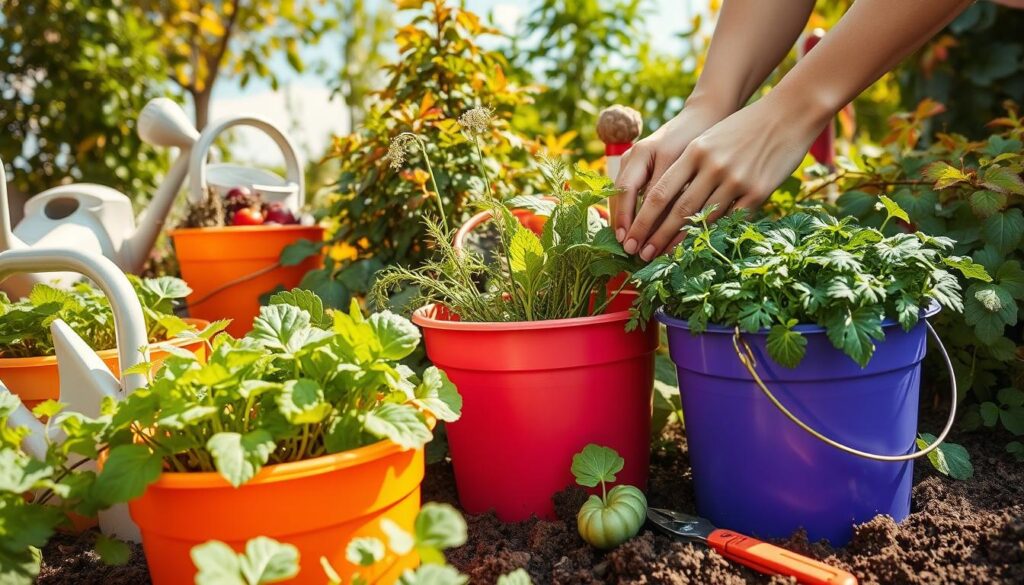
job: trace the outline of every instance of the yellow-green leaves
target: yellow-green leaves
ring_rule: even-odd
[[[158,478],[162,470],[161,458],[150,451],[147,447],[137,444],[123,444],[112,448],[94,484],[94,494],[101,503],[109,505],[120,502],[126,502],[142,495],[148,485]]]
[[[365,415],[365,429],[370,435],[383,439],[388,439],[407,449],[420,447],[431,439],[432,435],[422,414],[411,406],[403,404],[385,403]]]
[[[603,549],[610,549],[635,536],[644,523],[647,507],[646,498],[638,488],[621,484],[607,491],[606,484],[615,481],[615,476],[624,466],[624,460],[613,449],[589,443],[582,451],[573,456],[571,470],[578,484],[587,487],[601,486],[601,495],[591,495],[578,512],[577,517],[578,531],[582,538],[591,545]]]
[[[587,444],[581,452],[574,455],[572,461],[571,470],[578,484],[587,487],[595,487],[602,483],[615,481],[615,474],[622,470],[625,461],[614,449],[594,444]]]
[[[453,422],[461,416],[462,400],[455,387],[444,372],[432,366],[428,368],[424,372],[422,381],[417,386],[414,392],[416,398],[415,403],[425,408],[431,412],[440,420],[447,422]]]
[[[444,564],[445,560],[443,553],[445,549],[457,547],[465,544],[467,537],[467,526],[460,514],[451,505],[431,502],[423,506],[415,521],[414,528],[415,547],[422,561],[429,564]]]
[[[272,435],[266,430],[259,429],[243,435],[235,432],[223,432],[213,435],[207,442],[206,447],[214,460],[218,471],[232,486],[237,487],[247,482],[265,465],[276,446]]]
[[[967,452],[962,446],[954,443],[945,442],[927,455],[929,460],[938,471],[952,478],[962,480],[970,479],[975,474]],[[929,433],[921,433],[915,441],[917,448],[924,449],[935,441],[936,437]]]
[[[802,360],[806,352],[807,339],[801,334],[793,329],[797,324],[796,319],[791,319],[785,324],[777,324],[771,327],[767,340],[767,347],[771,356],[783,366],[791,368],[796,367]]]
[[[297,425],[312,424],[322,422],[334,407],[326,402],[323,390],[317,381],[306,378],[296,380],[289,380],[284,383],[282,391],[276,395],[275,400],[282,415],[291,423]]]
[[[212,541],[193,547],[190,554],[193,562],[198,570],[195,580],[196,585],[261,585],[280,582],[293,578],[298,574],[300,557],[298,549],[294,545],[282,543],[267,537],[260,536],[246,542],[245,553],[237,553],[228,545],[219,541]]]

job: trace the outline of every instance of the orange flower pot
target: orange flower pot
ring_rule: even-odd
[[[56,356],[40,356],[20,358],[0,358],[0,378],[10,391],[21,399],[27,408],[31,409],[38,404],[48,399],[59,400],[60,380]],[[177,338],[165,343],[183,348],[203,357],[200,353],[205,351],[205,342],[199,339]],[[119,376],[121,371],[116,348],[96,352],[115,376]],[[150,358],[156,368],[167,357],[168,353],[158,348],[151,348]],[[184,319],[198,329],[207,327],[210,322],[199,319]]]
[[[292,583],[321,585],[327,581],[319,560],[325,556],[346,583],[358,568],[345,560],[345,548],[354,537],[371,536],[389,542],[379,525],[386,517],[411,534],[420,505],[420,484],[424,475],[424,449],[402,451],[400,447],[386,440],[361,448],[308,460],[267,466],[245,485],[235,488],[214,472],[192,473],[166,472],[139,498],[129,503],[131,516],[141,530],[143,545],[153,585],[178,585],[193,582],[196,571],[189,555],[191,548],[210,540],[221,540],[241,552],[249,539],[263,535],[298,547],[301,571]],[[403,570],[418,566],[418,556],[413,552],[396,560],[393,554],[378,566],[358,571],[372,583],[395,583]]]
[[[313,256],[294,266],[281,266],[277,263],[284,247],[303,239],[319,243],[323,238],[323,227],[297,225],[260,226],[176,229],[170,232],[183,278],[194,291],[188,298],[190,316],[210,320],[229,318],[233,320],[226,331],[239,338],[251,329],[252,321],[258,314],[261,296],[280,286],[289,289],[297,287],[306,273],[322,266],[322,256]]]

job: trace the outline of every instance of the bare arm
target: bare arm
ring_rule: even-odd
[[[692,140],[655,185],[649,188],[640,212],[629,227],[624,246],[627,251],[637,251],[648,261],[677,241],[687,218],[709,204],[717,204],[718,216],[733,208],[758,207],[799,164],[811,143],[832,116],[879,77],[921,45],[970,4],[970,0],[857,0],[843,18],[803,60],[764,98],[729,116]]]
[[[632,221],[639,192],[647,186],[656,184],[665,172],[679,157],[689,142],[713,125],[741,108],[787,53],[800,33],[814,5],[814,0],[726,0],[721,10],[703,72],[681,113],[649,137],[639,142],[624,156],[617,184],[623,193],[612,200],[613,220],[618,229],[617,236],[622,241]]]

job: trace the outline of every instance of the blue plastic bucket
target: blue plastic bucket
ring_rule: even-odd
[[[669,352],[677,368],[698,513],[720,527],[766,538],[785,538],[802,526],[812,541],[825,538],[838,547],[851,540],[853,525],[884,513],[899,521],[909,515],[913,461],[877,461],[846,453],[814,437],[785,416],[756,385],[733,345],[734,328],[711,326],[700,335],[692,335],[686,322],[660,313],[657,318],[668,326]],[[807,354],[799,366],[790,370],[771,360],[766,349],[767,331],[742,336],[756,358],[756,370],[767,387],[790,412],[823,435],[858,450],[887,455],[912,454],[916,439],[921,363],[926,353],[927,329],[923,320],[907,333],[896,322],[884,322],[885,340],[878,343],[872,359],[864,369],[832,345],[821,326],[797,326],[807,339]]]

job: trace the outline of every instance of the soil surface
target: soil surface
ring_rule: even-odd
[[[855,573],[861,583],[1024,583],[1024,464],[1016,462],[1001,449],[1005,439],[986,434],[953,437],[970,451],[976,477],[963,483],[943,477],[926,463],[916,464],[911,516],[899,524],[882,515],[856,528],[854,540],[845,548],[835,550],[824,543],[809,543],[801,532],[779,544]],[[555,497],[560,521],[533,520],[504,525],[491,514],[468,516],[469,542],[449,552],[449,561],[476,583],[491,585],[502,575],[522,566],[537,584],[656,583],[678,584],[789,583],[790,579],[762,576],[697,545],[680,543],[647,530],[612,552],[603,553],[589,547],[577,535],[574,514],[584,499],[581,491],[569,489]],[[93,533],[76,536],[56,536],[45,549],[40,584],[112,585],[149,583],[141,548],[135,547],[128,565],[107,568],[92,551]],[[674,426],[652,453],[649,504],[685,511],[695,511],[685,436]],[[438,463],[428,466],[423,499],[458,504],[450,464]],[[921,428],[935,428],[939,422],[925,422]]]

